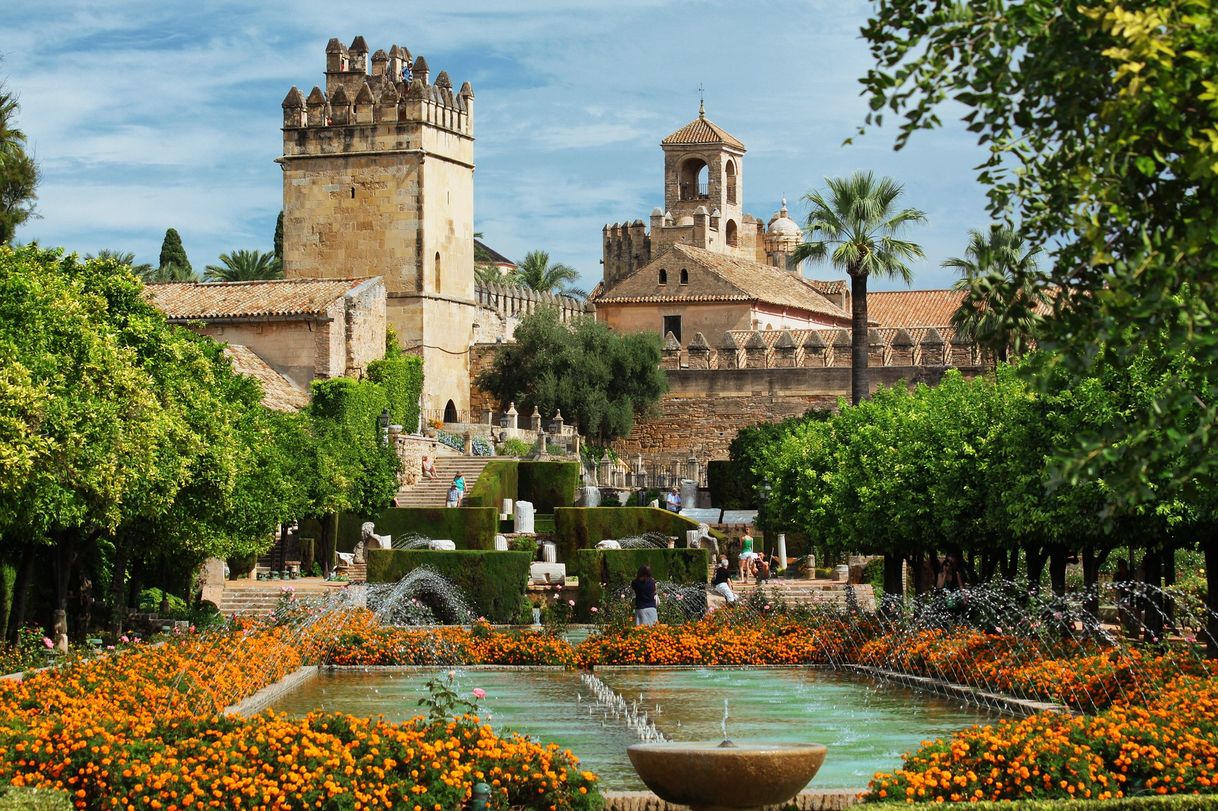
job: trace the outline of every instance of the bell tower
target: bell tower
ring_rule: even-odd
[[[743,159],[746,149],[743,143],[706,118],[704,104],[700,103],[698,117],[662,140],[661,145],[664,153],[665,213],[671,214],[676,225],[690,217],[697,233],[705,233],[705,244],[697,246],[725,253],[736,253],[741,244],[740,235],[744,217],[743,204]]]

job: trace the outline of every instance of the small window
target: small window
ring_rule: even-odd
[[[660,269],[658,273],[658,285],[667,285],[667,274],[665,269]]]
[[[681,315],[673,315],[671,316],[663,316],[663,336],[667,336],[671,331],[679,344],[681,341]]]
[[[680,285],[688,285],[688,270],[683,268],[680,271]]]
[[[727,245],[733,247],[737,246],[738,241],[737,230],[737,226],[734,220],[728,220],[726,227],[726,241]]]
[[[434,288],[436,293],[441,292],[442,273],[441,272],[441,254],[436,251],[434,259]]]

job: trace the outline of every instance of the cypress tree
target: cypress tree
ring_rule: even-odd
[[[179,234],[174,228],[169,228],[166,232],[162,245],[159,258],[159,268],[165,268],[170,265],[186,270],[189,275],[193,275],[193,269],[188,259]]]
[[[274,233],[273,248],[274,256],[282,263],[283,255],[283,213],[282,209],[278,216]]]

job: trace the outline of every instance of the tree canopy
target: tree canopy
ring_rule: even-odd
[[[660,366],[661,343],[658,334],[642,333],[619,335],[591,317],[578,317],[569,324],[563,323],[556,308],[546,307],[522,319],[515,332],[515,340],[498,348],[491,367],[478,375],[476,384],[496,398],[504,409],[513,401],[522,412],[530,412],[535,405],[547,420],[559,409],[567,423],[577,423],[583,434],[603,443],[629,434],[636,416],[649,412],[667,388],[667,380]]]
[[[178,232],[173,228],[169,228],[166,232],[160,250],[156,281],[193,281],[197,280]]]
[[[255,250],[246,250],[242,249],[220,255],[220,265],[209,265],[205,267],[204,277],[206,281],[230,282],[283,279],[283,262],[273,253],[266,253]]]
[[[1075,442],[1065,471],[1071,480],[1082,480],[1116,443],[1129,450],[1106,474],[1113,483],[1109,497],[1129,503],[1144,497],[1165,467],[1176,469],[1178,482],[1214,482],[1218,464],[1212,440],[1218,427],[1218,381],[1211,373],[1173,377],[1172,364],[1189,355],[1205,370],[1218,369],[1218,332],[1213,328],[1218,304],[1218,229],[1213,216],[1218,200],[1218,17],[1208,0],[1142,0],[1131,5],[1095,0],[1063,4],[1048,0],[896,0],[880,4],[862,31],[877,64],[862,80],[872,111],[866,123],[879,125],[890,113],[900,118],[899,148],[919,129],[938,126],[941,103],[950,100],[963,106],[965,124],[991,152],[977,176],[987,186],[991,213],[998,218],[1017,216],[1030,243],[1052,246],[1052,268],[1040,285],[1054,288],[1054,313],[1046,322],[1041,344],[1068,373],[1081,380],[1137,361],[1159,364],[1154,373],[1161,382],[1152,401],[1116,415],[1109,425]]]

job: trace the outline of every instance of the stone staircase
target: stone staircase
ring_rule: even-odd
[[[732,582],[733,590],[743,599],[759,590],[769,598],[783,603],[788,606],[816,607],[821,606],[845,608],[847,604],[847,584],[840,581],[820,580],[801,580],[778,578],[759,586],[752,580],[746,583]],[[874,611],[875,605],[874,595],[871,585],[854,585],[856,599],[860,608],[866,611]]]
[[[440,455],[435,458],[436,475],[435,479],[422,479],[413,486],[400,489],[396,496],[398,507],[445,507],[447,492],[455,475],[460,473],[464,476],[466,493],[470,492],[487,464],[494,457],[472,457],[457,455]]]
[[[303,578],[296,580],[259,581],[246,579],[226,581],[224,593],[217,606],[222,615],[227,617],[236,614],[262,616],[272,613],[278,605],[285,591],[289,589],[298,597],[303,597],[328,594],[346,588],[347,582],[326,581],[320,578]]]

